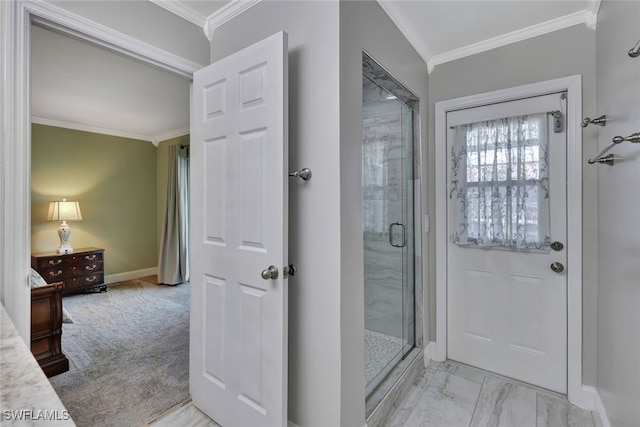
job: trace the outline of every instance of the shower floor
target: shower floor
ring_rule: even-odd
[[[364,339],[365,383],[367,385],[388,365],[390,361],[402,351],[403,343],[403,339],[367,329],[365,329]]]

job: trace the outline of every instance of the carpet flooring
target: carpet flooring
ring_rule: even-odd
[[[145,278],[109,285],[108,292],[70,296],[63,299],[63,305],[69,312],[75,323],[63,324],[62,349],[70,362],[70,371],[53,377],[50,381],[78,427],[143,426],[170,408],[189,398],[188,381],[189,347],[189,284],[174,286],[157,285],[155,275]]]

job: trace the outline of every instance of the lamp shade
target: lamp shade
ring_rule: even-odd
[[[49,205],[47,217],[47,221],[77,221],[82,220],[82,215],[80,210],[79,203],[75,201],[71,202],[66,201],[66,198],[61,201],[51,201]]]

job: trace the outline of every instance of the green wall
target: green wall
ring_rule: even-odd
[[[72,229],[71,244],[75,249],[89,246],[105,248],[105,274],[109,275],[156,267],[158,254],[157,220],[157,149],[152,143],[144,141],[34,124],[32,128],[31,221],[31,252],[54,251],[60,244],[57,234],[58,222],[46,222],[46,216],[49,201],[65,199],[72,201],[79,201],[84,221],[68,223]]]

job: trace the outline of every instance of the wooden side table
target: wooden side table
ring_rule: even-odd
[[[100,291],[106,291],[106,286],[104,283],[104,249],[98,248],[90,247],[86,248],[77,249],[70,253],[64,254],[60,254],[54,251],[50,252],[34,253],[31,257],[31,266],[49,283],[63,281],[65,285],[63,295],[67,295],[81,292],[96,288]]]

